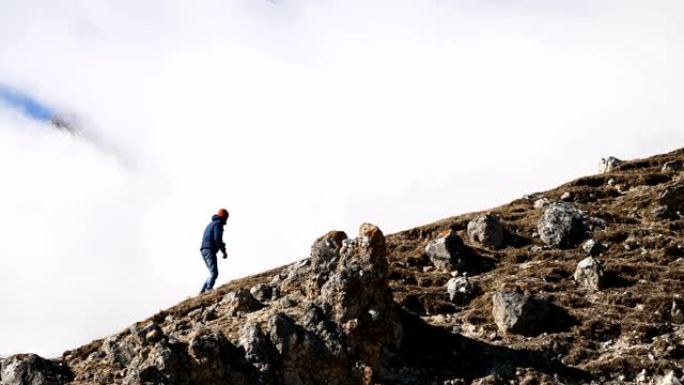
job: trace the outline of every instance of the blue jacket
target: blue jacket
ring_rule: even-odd
[[[222,239],[223,235],[223,227],[226,223],[225,220],[217,215],[214,215],[211,222],[207,226],[204,232],[202,242],[201,249],[210,249],[214,254],[221,250],[225,255],[225,244]]]

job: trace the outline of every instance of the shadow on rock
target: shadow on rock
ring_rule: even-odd
[[[515,379],[516,368],[530,368],[550,376],[557,376],[563,383],[570,384],[582,383],[590,378],[590,374],[580,369],[570,367],[550,358],[550,354],[542,352],[522,349],[513,349],[489,344],[458,335],[428,324],[418,317],[404,312],[401,317],[406,332],[403,346],[404,364],[420,380],[415,383],[441,383],[459,377],[467,382],[496,373],[506,379]],[[409,383],[407,375],[400,378],[387,378],[388,383]]]

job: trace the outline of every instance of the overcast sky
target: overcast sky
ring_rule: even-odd
[[[78,138],[55,130],[5,98],[0,105],[0,353],[30,352],[51,356],[116,331],[198,292],[206,274],[198,249],[203,229],[219,206],[232,211],[226,234],[230,259],[220,262],[219,284],[305,257],[314,238],[334,228],[355,234],[360,223],[369,220],[389,233],[453,215],[488,208],[596,171],[601,156],[641,157],[681,147],[684,142],[684,4],[680,1],[473,1],[335,1],[174,1],[90,0],[72,1],[0,0],[0,84],[77,120],[87,135]]]

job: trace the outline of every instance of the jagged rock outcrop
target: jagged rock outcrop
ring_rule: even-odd
[[[468,235],[471,241],[478,243],[486,247],[497,249],[504,245],[505,230],[498,217],[491,215],[484,215],[472,220],[468,223],[467,230]]]

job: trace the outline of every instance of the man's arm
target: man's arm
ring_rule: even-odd
[[[226,248],[225,250],[226,245],[223,241],[223,227],[219,225],[216,225],[214,231],[214,240],[217,245],[218,245],[219,249],[223,254],[225,259],[227,257]]]

